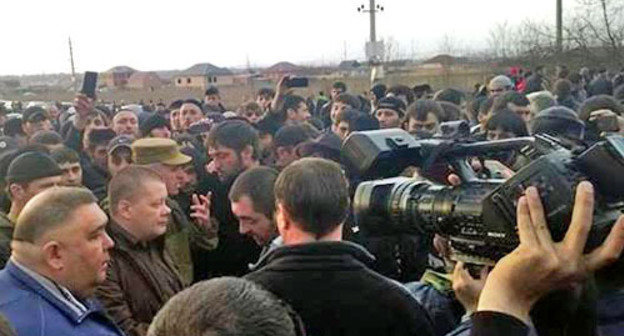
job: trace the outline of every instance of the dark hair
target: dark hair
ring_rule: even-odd
[[[250,101],[243,103],[239,108],[239,114],[241,114],[249,111],[253,112],[262,113],[262,108],[259,104],[254,101]]]
[[[403,85],[396,85],[391,87],[387,90],[387,94],[393,94],[398,97],[399,96],[405,96],[407,100],[406,105],[409,105],[413,103],[415,99],[415,95],[413,90],[407,86]]]
[[[145,183],[149,181],[158,181],[164,183],[164,182],[160,174],[155,170],[145,166],[135,165],[133,164],[125,167],[112,177],[108,185],[109,209],[112,215],[116,213],[118,204],[122,200],[134,200],[136,196],[143,192]]]
[[[624,115],[624,108],[614,97],[607,95],[598,95],[589,98],[584,101],[579,108],[579,118],[584,121],[588,120],[592,112],[603,109],[607,109],[612,111],[619,115]]]
[[[46,233],[62,226],[68,224],[68,220],[79,206],[97,203],[97,199],[92,192],[85,188],[71,187],[54,187],[44,191],[36,196],[41,199],[35,203],[29,202],[20,214],[15,225],[14,239],[33,243],[40,238]]]
[[[465,97],[464,93],[458,90],[451,88],[446,88],[435,93],[435,94],[433,98],[435,101],[443,101],[455,104],[455,105],[460,106],[462,101]]]
[[[211,95],[219,95],[219,91],[217,87],[210,85],[206,90],[204,95],[206,96]]]
[[[482,97],[477,97],[469,101],[469,102],[466,107],[468,113],[472,116],[473,120],[478,120],[479,109],[482,102],[488,98]]]
[[[439,103],[443,110],[443,114],[442,115],[438,117],[439,122],[443,122],[454,121],[459,120],[462,114],[460,107],[452,103],[445,101],[440,101]]]
[[[260,135],[263,136],[268,134],[273,135],[278,131],[281,126],[281,123],[280,123],[276,120],[272,118],[267,118],[265,114],[265,117],[258,121],[253,127],[255,127]]]
[[[379,121],[374,117],[367,114],[361,113],[350,123],[349,127],[351,132],[361,131],[376,130],[380,129]]]
[[[297,145],[310,139],[310,137],[307,132],[309,132],[301,125],[297,124],[295,125],[286,125],[281,127],[276,133],[274,137],[273,144],[274,148],[283,147],[293,147]]]
[[[499,111],[490,118],[488,120],[486,126],[487,131],[500,129],[505,132],[509,132],[513,133],[517,137],[528,136],[528,130],[526,124],[522,118],[512,111],[508,109],[504,109]]]
[[[559,100],[563,99],[571,95],[572,91],[572,82],[567,79],[558,79],[555,83],[554,85],[553,94],[555,94]]]
[[[57,145],[63,143],[63,139],[57,132],[49,130],[40,130],[35,133],[30,139],[30,143],[35,143],[47,145]]]
[[[335,102],[340,102],[350,106],[350,107],[354,109],[359,110],[361,109],[361,104],[359,99],[357,96],[347,93],[341,93],[335,98]]]
[[[206,142],[206,148],[211,147],[221,146],[233,149],[238,154],[242,152],[247,146],[251,146],[252,150],[252,157],[256,160],[259,156],[259,137],[257,132],[249,123],[239,120],[227,120],[218,124],[212,128]]]
[[[21,118],[8,118],[4,125],[4,133],[6,136],[13,137],[20,135],[20,136],[24,136],[26,135],[23,130],[21,124],[22,126]]]
[[[286,95],[283,99],[283,104],[282,108],[284,117],[285,119],[287,115],[287,111],[291,109],[296,110],[297,110],[300,104],[306,102],[304,98],[298,95]]]
[[[445,112],[443,108],[438,102],[430,99],[419,99],[407,107],[406,116],[405,120],[408,121],[411,119],[422,121],[426,120],[429,113],[433,113],[440,122]]]
[[[275,90],[271,88],[266,88],[260,88],[257,93],[257,96],[263,96],[273,98],[275,95]]]
[[[381,83],[376,83],[378,84],[373,85],[370,91],[374,94],[377,99],[378,100],[382,98],[386,95],[387,86]]]
[[[343,110],[337,114],[335,122],[337,123],[344,122],[342,121],[347,122],[350,126],[351,129],[351,124],[355,121],[357,117],[364,113],[362,113],[355,109],[351,108],[346,108],[348,109]]]
[[[170,103],[168,110],[173,110],[180,109],[180,108],[184,102],[183,100],[179,99]]]
[[[346,218],[349,206],[349,195],[346,179],[337,163],[328,160],[316,158],[304,158],[292,163],[281,172],[275,183],[275,198],[277,204],[281,204],[294,221],[305,231],[321,237],[339,226]]]
[[[531,128],[532,134],[548,134],[557,137],[562,137],[570,139],[580,140],[583,138],[585,129],[584,124],[578,117],[574,111],[564,106],[554,106],[539,112],[532,122]]]
[[[361,108],[357,109],[365,113],[370,113],[372,110],[371,102],[369,99],[362,95],[357,95],[357,97],[360,103],[360,107]]]
[[[59,164],[72,163],[81,162],[78,153],[74,150],[70,148],[64,146],[62,147],[51,151],[50,156]]]
[[[107,126],[110,125],[111,112],[107,113],[102,111],[102,110],[96,108],[96,109],[91,110],[87,115],[86,122],[87,125],[91,123],[94,119],[98,118],[98,117],[102,119],[103,123]]]
[[[332,88],[341,90],[341,92],[346,92],[347,90],[347,86],[344,82],[338,81],[337,81],[332,84]]]
[[[106,146],[114,137],[115,139],[116,133],[112,130],[107,128],[105,129],[94,129],[90,132],[88,137],[89,145],[89,150],[93,150],[97,146],[103,145]]]
[[[295,336],[297,331],[303,333],[301,324],[298,318],[291,308],[281,301],[273,294],[248,280],[231,277],[221,277],[197,283],[173,296],[155,316],[149,328],[147,335],[152,336],[168,336],[172,335],[183,336],[211,335],[218,336]]]
[[[260,166],[247,170],[237,177],[232,186],[229,193],[229,197],[230,201],[235,202],[239,201],[244,196],[248,196],[252,203],[254,211],[261,213],[270,219],[273,219],[275,208],[275,198],[273,190],[277,178],[279,174],[277,170],[267,167]]]
[[[493,102],[492,108],[493,114],[503,109],[508,107],[508,103],[511,103],[517,106],[523,106],[521,107],[529,106],[530,102],[527,97],[523,94],[519,93],[515,91],[507,91],[495,98]]]
[[[184,100],[180,106],[180,107],[185,104],[192,104],[196,106],[200,109],[200,112],[202,109],[201,104],[198,100],[191,98]]]
[[[489,97],[486,99],[482,100],[479,106],[478,114],[481,115],[488,115],[492,109],[493,105],[494,105],[495,97]]]

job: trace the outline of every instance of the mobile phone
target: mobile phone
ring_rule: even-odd
[[[85,95],[93,99],[95,99],[95,93],[97,85],[97,83],[98,73],[96,72],[87,71],[84,75],[83,83],[82,88],[80,92]]]
[[[308,78],[304,77],[292,77],[286,81],[286,86],[290,88],[299,88],[308,87],[309,83],[309,82]]]

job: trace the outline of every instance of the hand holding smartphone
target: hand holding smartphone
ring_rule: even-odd
[[[87,71],[84,75],[83,83],[82,88],[80,92],[81,93],[92,99],[95,99],[95,96],[97,84],[98,73],[96,72]]]

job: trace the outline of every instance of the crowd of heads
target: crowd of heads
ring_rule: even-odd
[[[16,260],[88,297],[105,278],[110,249],[116,244],[105,232],[107,217],[126,228],[137,241],[150,242],[166,234],[173,209],[168,199],[173,197],[188,201],[187,216],[196,220],[198,207],[210,207],[210,200],[197,197],[202,182],[208,179],[223,189],[240,235],[252,238],[258,246],[269,246],[278,236],[289,245],[332,238],[341,239],[350,211],[350,192],[353,186],[341,159],[341,144],[354,132],[401,128],[420,140],[442,135],[444,123],[458,121],[469,123],[474,139],[494,141],[545,133],[575,143],[591,141],[608,132],[624,132],[624,73],[610,73],[605,70],[557,68],[554,77],[549,77],[544,66],[530,70],[515,68],[491,78],[471,92],[451,87],[435,91],[427,84],[414,86],[374,84],[368,92],[352,92],[344,81],[334,82],[327,97],[322,93],[307,98],[283,87],[283,80],[274,88],[260,88],[255,99],[228,111],[216,87],[208,87],[202,101],[190,97],[157,106],[138,105],[114,106],[79,95],[70,108],[57,104],[27,107],[6,118],[6,109],[1,109],[4,136],[0,138],[0,182],[3,191],[0,206],[16,226],[11,247]],[[272,294],[247,281],[234,278],[220,278],[196,284],[173,297],[154,318],[149,335],[193,334],[253,335],[258,329],[271,330],[263,334],[290,335],[301,326],[290,308]],[[507,158],[502,163],[517,170],[516,158]]]

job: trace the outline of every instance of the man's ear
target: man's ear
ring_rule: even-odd
[[[62,252],[62,248],[58,242],[54,241],[50,241],[45,244],[41,247],[43,261],[46,265],[56,271],[60,271],[64,269],[65,265],[64,257]]]
[[[23,199],[24,197],[25,192],[24,188],[20,185],[15,183],[11,183],[13,184],[10,184],[8,190],[12,200],[16,200]]]
[[[254,151],[252,146],[248,145],[241,151],[241,154],[240,154],[243,161],[244,162],[252,162],[254,161],[253,154]]]
[[[290,216],[284,207],[281,203],[277,202],[276,207],[275,215],[274,216],[276,223],[278,231],[282,237],[286,234],[291,227],[292,223]]]
[[[286,111],[287,119],[290,119],[294,118],[297,112],[297,111],[293,109],[289,109]]]
[[[124,219],[128,219],[132,218],[132,203],[127,200],[120,200],[117,205],[116,214],[122,218]]]
[[[22,123],[21,126],[21,128],[24,134],[30,134],[29,131],[29,129],[27,123]]]

